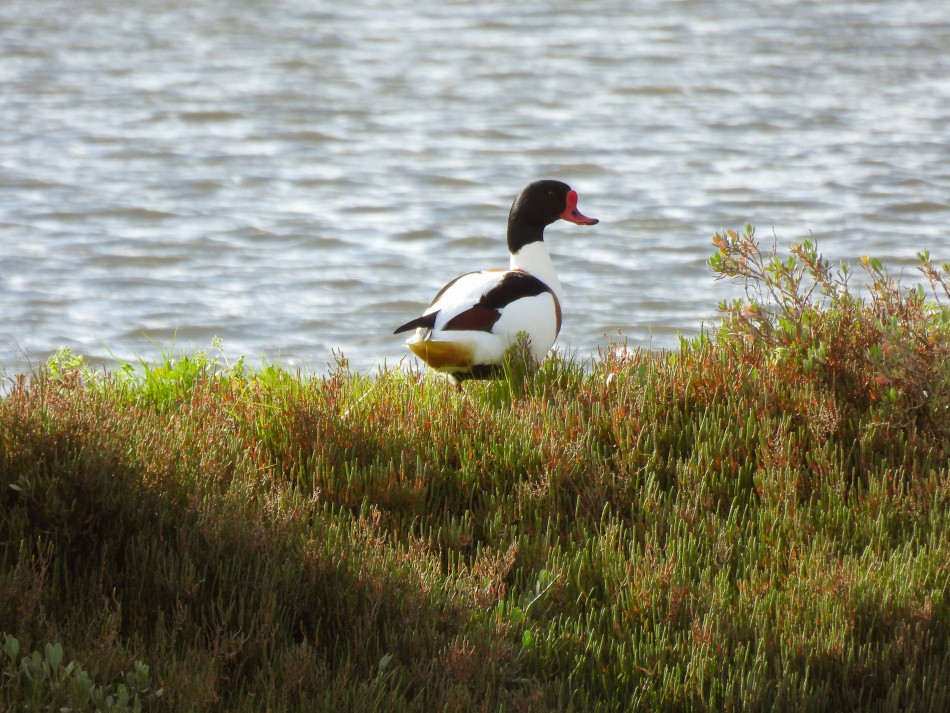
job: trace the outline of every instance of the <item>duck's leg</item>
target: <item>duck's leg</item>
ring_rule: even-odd
[[[445,373],[446,378],[450,384],[454,385],[455,389],[457,393],[463,393],[463,389],[462,385],[463,379],[458,378],[455,374],[451,373]]]

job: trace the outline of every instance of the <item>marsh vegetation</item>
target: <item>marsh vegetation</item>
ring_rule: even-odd
[[[762,254],[749,227],[715,236],[714,272],[747,281],[748,298],[723,306],[722,328],[664,354],[628,349],[620,342],[587,362],[555,355],[536,368],[513,357],[503,379],[454,388],[411,369],[353,374],[342,357],[326,377],[303,377],[270,365],[255,369],[204,354],[166,354],[162,360],[102,373],[66,352],[14,383],[0,402],[0,632],[5,632],[0,701],[7,710],[268,710],[745,711],[944,710],[950,707],[950,483],[950,397],[948,269],[920,256],[933,290],[900,287],[873,259],[862,265],[866,291],[856,296],[850,271],[828,265],[810,242],[794,247],[788,258]]]

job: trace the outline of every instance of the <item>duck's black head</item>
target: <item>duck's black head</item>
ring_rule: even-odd
[[[566,184],[556,180],[540,180],[528,184],[513,202],[509,215],[508,228],[508,246],[511,253],[516,253],[526,244],[543,240],[543,229],[560,218],[581,225],[594,225],[600,221],[582,215],[577,209],[578,194]]]

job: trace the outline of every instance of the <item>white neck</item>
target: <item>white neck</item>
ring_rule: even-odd
[[[532,242],[524,246],[516,253],[511,254],[510,261],[510,269],[523,271],[539,279],[550,286],[559,302],[563,303],[562,286],[557,276],[549,254],[542,242]]]

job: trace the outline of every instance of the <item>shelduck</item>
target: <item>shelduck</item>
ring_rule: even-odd
[[[445,373],[455,382],[471,378],[489,378],[495,374],[506,350],[517,341],[520,332],[528,334],[532,358],[540,362],[554,343],[561,326],[562,287],[543,241],[544,228],[560,219],[580,225],[594,225],[600,221],[582,215],[577,208],[578,194],[566,184],[552,180],[539,180],[527,185],[514,201],[509,214],[507,235],[510,263],[508,270],[488,270],[461,275],[441,289],[423,315],[398,327],[393,334],[416,330],[406,343],[409,349],[432,369]]]

